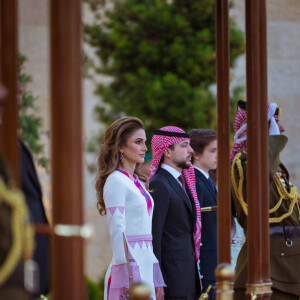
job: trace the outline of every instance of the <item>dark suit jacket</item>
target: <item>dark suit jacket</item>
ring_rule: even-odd
[[[196,293],[196,285],[198,284],[195,254],[193,240],[193,234],[196,218],[196,211],[194,201],[191,201],[177,181],[169,172],[163,169],[159,169],[157,173],[150,179],[150,192],[154,200],[154,208],[152,228],[154,253],[159,261],[164,279],[167,286],[165,293],[166,297],[187,297]]]
[[[202,212],[201,216],[202,224],[202,236],[201,241],[202,245],[200,249],[200,271],[203,276],[203,280],[215,281],[216,279],[214,273],[217,266],[217,211],[210,211],[206,212]],[[200,204],[200,208],[212,206],[217,206],[217,193],[215,189],[213,189],[211,184],[206,178],[199,170],[195,169],[196,181],[196,187],[198,198]]]
[[[25,195],[27,205],[29,209],[30,215],[30,221],[34,223],[39,223],[48,224],[46,216],[44,207],[42,201],[42,193],[41,188],[31,154],[29,150],[22,141],[20,141],[21,161],[20,168],[21,166],[21,188]],[[37,297],[48,292],[49,264],[49,245],[48,236],[44,235],[36,235],[35,240],[36,246],[34,254],[34,260],[38,263],[39,267],[40,281],[40,290],[33,297]]]

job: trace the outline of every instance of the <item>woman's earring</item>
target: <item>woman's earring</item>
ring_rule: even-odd
[[[124,157],[123,153],[121,151],[120,153],[120,158],[119,158],[121,165],[123,163]]]

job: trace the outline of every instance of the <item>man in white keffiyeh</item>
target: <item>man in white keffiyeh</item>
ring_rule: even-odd
[[[235,116],[233,126],[235,133],[233,144],[233,147],[230,154],[230,161],[232,162],[236,154],[241,151],[247,147],[247,119],[246,102],[242,100],[239,100],[238,105],[238,110]],[[280,134],[280,130],[276,121],[278,119],[278,115],[280,110],[276,103],[268,103],[268,111],[269,133],[271,135],[276,135]]]

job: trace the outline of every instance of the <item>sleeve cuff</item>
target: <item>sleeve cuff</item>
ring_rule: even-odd
[[[125,288],[123,287],[129,288],[129,276],[127,267],[127,263],[123,264],[117,265],[112,265],[111,272],[111,288]],[[141,282],[139,267],[135,261],[130,261],[130,264],[132,271],[135,284]]]
[[[166,285],[163,278],[160,267],[158,262],[153,264],[153,276],[154,286],[156,287],[161,286],[166,287]]]

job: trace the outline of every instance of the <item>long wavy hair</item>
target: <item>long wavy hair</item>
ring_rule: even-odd
[[[97,192],[97,208],[102,216],[106,214],[106,209],[103,197],[103,191],[105,183],[108,177],[112,172],[120,167],[120,154],[119,150],[122,146],[126,145],[128,140],[134,132],[140,129],[144,129],[144,125],[142,121],[135,117],[124,117],[113,122],[107,129],[104,137],[100,145],[100,151],[97,163],[98,171],[95,187]],[[141,181],[147,183],[147,177],[139,172],[139,164],[136,164],[135,173]]]

